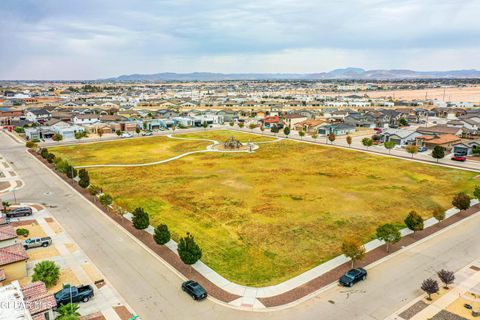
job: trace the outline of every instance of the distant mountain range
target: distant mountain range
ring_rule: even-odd
[[[210,81],[233,80],[391,80],[414,79],[465,79],[480,78],[480,71],[472,69],[468,70],[438,71],[389,70],[365,70],[361,68],[346,68],[342,69],[338,69],[328,72],[304,74],[276,73],[213,73],[205,72],[183,73],[172,73],[140,74],[122,75],[118,77],[103,79],[100,81],[122,81],[126,82],[131,81]]]

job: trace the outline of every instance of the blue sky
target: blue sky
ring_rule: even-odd
[[[237,0],[205,0],[201,1],[179,0],[101,0],[0,0],[0,79],[93,79],[133,73],[186,72],[202,71],[217,72],[277,72],[304,73],[328,71],[335,68],[354,66],[368,69],[405,68],[420,70],[480,69],[480,0]]]

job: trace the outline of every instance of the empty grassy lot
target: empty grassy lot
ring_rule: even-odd
[[[211,153],[197,154],[156,166],[129,168],[101,168],[89,169],[93,183],[102,187],[122,206],[131,210],[141,205],[151,214],[151,224],[166,223],[173,233],[173,238],[177,239],[188,231],[192,233],[200,244],[204,253],[202,260],[215,270],[230,280],[244,285],[261,286],[276,284],[299,274],[339,254],[342,239],[349,236],[356,237],[365,242],[373,238],[376,227],[387,222],[401,224],[409,210],[416,210],[425,218],[430,217],[432,209],[437,206],[450,207],[451,196],[460,191],[471,192],[475,183],[475,173],[346,150],[284,140],[263,145],[254,153]],[[243,141],[249,137],[263,141],[269,138],[230,132],[208,131],[185,135],[191,137],[225,139],[233,135]],[[124,152],[117,155],[118,161],[129,162],[125,155],[135,158],[127,147],[123,147]],[[82,151],[76,158],[78,162],[92,162],[81,158]]]
[[[187,151],[204,150],[208,144],[212,144],[207,141],[186,141],[171,139],[165,136],[152,137],[135,139],[125,139],[114,141],[55,147],[49,147],[50,151],[76,165],[105,164],[132,164],[153,162],[173,157]]]

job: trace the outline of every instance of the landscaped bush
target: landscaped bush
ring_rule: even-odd
[[[145,212],[143,208],[136,208],[133,212],[133,217],[132,222],[135,228],[141,230],[146,229],[149,225],[149,216],[147,212]]]
[[[49,153],[47,148],[42,148],[40,151],[40,155],[45,159],[46,159]]]
[[[16,230],[16,234],[19,236],[22,236],[27,237],[29,234],[29,230],[24,228],[20,228]]]
[[[90,185],[88,188],[88,190],[90,194],[96,196],[94,195],[98,195],[101,191],[101,188],[94,185]]]
[[[37,146],[37,144],[35,142],[31,141],[27,141],[26,143],[26,147],[32,149],[36,148]]]
[[[77,171],[73,166],[69,165],[67,165],[65,169],[65,174],[66,172],[67,177],[72,179],[76,177],[77,175]]]
[[[20,127],[16,127],[15,126],[14,131],[18,133],[23,133],[25,132],[24,128]]]
[[[107,194],[104,194],[99,197],[99,199],[100,203],[106,206],[111,205],[113,202],[113,200],[111,196]]]
[[[40,281],[44,282],[45,286],[49,288],[55,285],[59,279],[60,271],[58,266],[54,262],[50,261],[43,261],[39,263],[34,267],[34,273],[31,281]]]
[[[49,163],[53,163],[55,159],[55,154],[51,153],[48,153],[47,157],[46,158]]]
[[[167,225],[163,224],[161,224],[155,228],[153,237],[156,243],[160,245],[163,245],[170,241],[171,237],[171,235]]]

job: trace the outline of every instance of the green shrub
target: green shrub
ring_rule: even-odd
[[[27,141],[26,143],[26,147],[30,149],[34,149],[38,146],[37,145],[35,142],[31,141]]]
[[[16,230],[16,234],[19,236],[22,236],[27,237],[29,234],[29,230],[24,228],[20,228]]]
[[[48,153],[47,157],[46,158],[49,163],[53,163],[55,159],[55,155],[52,153]]]
[[[99,194],[101,192],[101,188],[94,185],[90,185],[88,188],[89,193],[94,196]]]
[[[42,148],[40,151],[40,155],[45,159],[46,159],[49,153],[47,148]]]
[[[171,237],[171,235],[166,224],[161,224],[155,228],[153,237],[156,243],[160,245],[163,245],[170,241]]]
[[[100,203],[106,206],[111,205],[113,202],[113,200],[111,196],[107,194],[104,194],[99,197],[99,199]]]
[[[143,208],[136,208],[133,213],[133,217],[132,222],[135,228],[141,230],[146,229],[149,225],[149,216],[147,212],[145,212]]]
[[[42,261],[34,266],[34,273],[31,281],[40,281],[44,282],[45,286],[49,288],[55,285],[59,279],[60,271],[58,266],[54,262],[50,261]]]
[[[20,127],[16,127],[15,126],[14,131],[18,133],[23,133],[25,132],[24,128]]]

